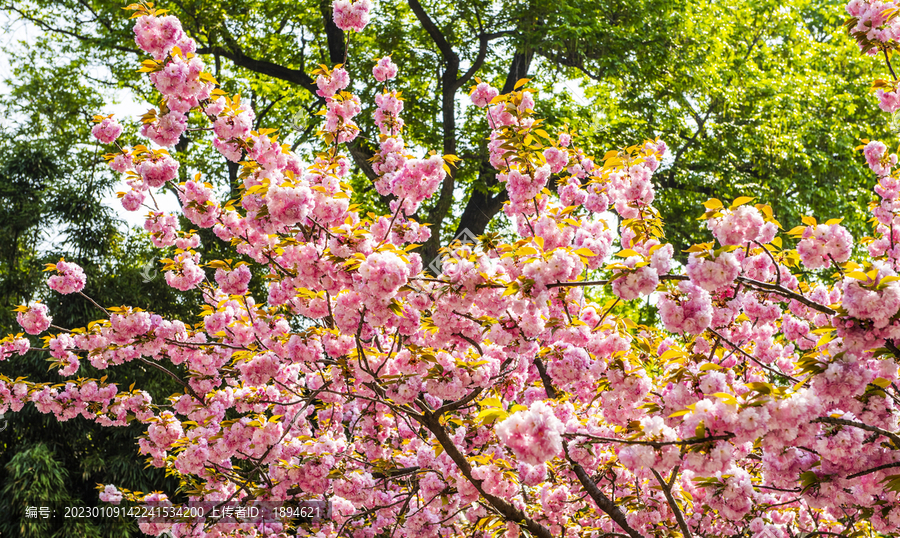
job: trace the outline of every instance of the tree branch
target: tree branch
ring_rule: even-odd
[[[899,450],[900,448],[900,435],[888,431],[877,427],[858,422],[840,418],[830,417],[819,417],[819,418],[812,420],[813,423],[823,423],[837,425],[842,425],[855,427],[864,430],[880,434],[890,439]]]
[[[237,44],[233,43],[231,48],[216,46],[197,49],[197,54],[212,54],[221,56],[230,60],[237,66],[245,68],[260,74],[267,75],[299,86],[305,89],[315,96],[317,88],[313,79],[304,71],[290,68],[265,60],[255,59],[245,54]]]
[[[481,480],[475,479],[472,475],[472,467],[453,442],[435,414],[426,412],[423,417],[417,419],[422,425],[432,433],[447,454],[451,458],[468,481],[473,484],[483,498],[495,509],[508,520],[524,526],[530,533],[539,538],[553,538],[551,532],[545,527],[532,519],[524,512],[505,500],[484,491]],[[638,535],[631,538],[642,538]]]
[[[534,363],[538,371],[548,397],[552,399],[557,398],[558,394],[553,384],[540,357],[535,357]]]
[[[156,368],[173,378],[188,391],[195,398],[202,404],[205,404],[205,399],[196,392],[193,388],[174,373],[157,363],[148,360],[142,357],[136,357],[139,361]]]
[[[418,0],[408,0],[408,4],[413,12],[442,54],[445,60],[449,64],[455,60],[457,67],[459,63],[459,58],[455,51],[437,26],[424,9]]]
[[[890,468],[900,467],[900,462],[895,462],[893,463],[885,464],[867,470],[852,474],[847,476],[846,479],[851,479],[859,477]]]
[[[641,534],[639,533],[628,524],[626,516],[616,504],[599,489],[581,465],[573,461],[569,455],[567,446],[563,444],[567,460],[571,463],[574,472],[587,493],[593,499],[597,506],[627,533],[630,538],[643,538]]]
[[[582,433],[574,433],[572,434],[564,434],[565,437],[582,437],[603,442],[617,443],[631,445],[641,445],[650,446],[658,449],[665,446],[683,446],[699,444],[722,440],[728,440],[733,438],[736,434],[730,433],[721,435],[676,441],[658,441],[636,440],[631,440],[611,438]]]
[[[680,527],[685,538],[693,538],[691,533],[685,521],[681,510],[671,492],[671,488],[675,478],[677,475],[678,468],[677,466],[673,469],[671,479],[669,484],[664,480],[656,470],[651,468],[651,471],[659,483],[662,488],[668,503],[673,511],[679,526]]]
[[[435,416],[439,417],[446,413],[451,412],[464,406],[471,402],[481,394],[484,389],[480,386],[476,390],[459,400],[445,404],[433,412]]]
[[[320,5],[326,36],[329,54],[329,58],[332,64],[341,64],[345,63],[347,52],[344,31],[337,27],[333,20],[332,7],[332,2],[325,0],[321,0]]]
[[[464,86],[484,64],[486,58],[488,47],[488,43],[491,41],[512,33],[508,31],[487,34],[482,31],[479,35],[479,50],[475,59],[470,67],[456,82],[454,91]]]

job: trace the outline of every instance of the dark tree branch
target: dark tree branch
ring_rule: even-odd
[[[201,403],[205,405],[205,399],[200,395],[187,383],[174,373],[157,363],[149,360],[142,357],[138,357],[138,360],[163,372],[175,380],[181,385],[195,398]]]
[[[534,363],[538,371],[548,397],[552,399],[557,399],[558,393],[552,383],[552,382],[540,357],[535,357]]]
[[[817,303],[799,294],[780,285],[759,281],[745,277],[738,276],[736,280],[743,283],[749,287],[755,288],[759,291],[769,291],[774,292],[786,298],[795,300],[810,308],[829,315],[837,315],[836,311],[826,306]]]
[[[249,56],[242,51],[239,45],[233,43],[230,47],[214,46],[198,49],[196,53],[218,55],[228,59],[236,65],[257,73],[270,76],[300,86],[315,95],[317,88],[313,79],[302,70],[294,69],[265,60],[256,59]]]
[[[418,0],[408,0],[408,4],[413,12],[442,54],[446,62],[450,64],[455,61],[457,68],[459,63],[459,57],[440,30],[424,9]]]
[[[459,57],[438,27],[426,12],[418,0],[407,0],[413,12],[442,54],[445,66],[440,78],[442,120],[443,134],[443,155],[456,155],[456,133],[455,102],[460,61]],[[447,174],[442,183],[437,200],[428,215],[427,220],[430,224],[431,236],[424,246],[422,252],[423,260],[427,263],[436,256],[440,244],[443,222],[452,205],[455,180],[452,168],[451,173]]]
[[[900,448],[900,435],[877,427],[858,422],[840,418],[828,417],[819,417],[819,418],[812,420],[813,423],[824,423],[828,424],[850,426],[882,435],[890,439],[896,447]]]
[[[505,500],[484,491],[481,480],[475,479],[472,475],[472,467],[451,439],[435,414],[426,411],[423,417],[416,419],[433,434],[446,453],[451,458],[468,481],[473,484],[483,498],[508,521],[513,521],[523,526],[533,535],[539,538],[553,538],[553,534],[545,527],[532,519],[524,512]],[[632,538],[640,538],[638,535]]]
[[[876,472],[886,469],[900,467],[900,462],[891,463],[882,465],[863,471],[849,475],[845,478],[850,479],[859,477]]]
[[[668,503],[670,507],[673,511],[684,538],[693,538],[691,533],[685,521],[681,510],[671,492],[672,485],[676,476],[677,476],[678,467],[673,468],[671,480],[667,483],[657,471],[651,468],[653,474],[662,488]]]
[[[465,230],[467,230],[476,236],[482,235],[485,231],[487,226],[496,214],[502,209],[504,202],[508,200],[508,194],[505,189],[496,195],[491,196],[477,189],[473,189],[461,216],[456,232],[455,236],[457,236]]]
[[[445,404],[436,410],[435,409],[434,416],[439,417],[446,413],[451,412],[465,406],[479,396],[484,389],[480,387],[475,390],[463,398],[459,400]]]
[[[343,64],[346,57],[346,48],[344,31],[337,27],[333,20],[331,1],[325,0],[320,1],[320,9],[322,14],[328,46],[329,58],[332,64]]]
[[[633,538],[643,538],[637,531],[629,526],[625,515],[596,485],[581,465],[572,460],[568,452],[568,444],[564,442],[563,447],[566,457],[583,487],[590,497],[594,500],[598,507]],[[534,363],[539,372],[545,391],[549,397],[556,398],[558,394],[540,358],[536,358]]]
[[[378,175],[375,173],[369,160],[372,156],[360,145],[360,139],[358,138],[352,143],[348,143],[347,146],[349,152],[355,163],[369,180],[373,182],[378,179]]]
[[[526,77],[534,56],[534,50],[526,48],[525,50],[515,53],[511,62],[507,77],[503,87],[500,93],[504,94],[512,92],[517,81]]]
[[[283,94],[272,101],[256,114],[255,127],[258,131],[265,117],[271,110],[275,104],[282,100],[286,96]]]
[[[471,66],[456,82],[456,90],[463,87],[477,72],[483,65],[486,59],[488,48],[488,43],[493,40],[500,38],[512,32],[500,32],[488,34],[482,32],[479,35],[479,49],[476,58]]]
[[[692,445],[710,443],[714,441],[729,440],[735,437],[734,433],[729,433],[720,435],[705,437],[701,437],[676,441],[658,441],[638,440],[620,439],[598,436],[582,433],[575,433],[573,434],[564,434],[565,437],[582,437],[597,441],[609,443],[618,443],[628,445],[639,445],[650,446],[658,449],[667,446],[688,446]]]
[[[395,469],[391,469],[380,472],[376,472],[372,473],[372,477],[378,479],[393,478],[410,474],[417,472],[420,468],[417,466],[408,467]]]
[[[626,516],[616,504],[600,490],[588,474],[581,465],[573,461],[569,456],[567,447],[564,443],[563,447],[566,453],[566,457],[572,465],[572,468],[585,490],[599,508],[605,513],[621,528],[627,533],[630,538],[643,538],[643,536],[628,524]]]

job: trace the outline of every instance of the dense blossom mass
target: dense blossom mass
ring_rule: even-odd
[[[319,133],[323,150],[304,163],[269,130],[255,130],[252,106],[220,89],[175,17],[135,3],[135,42],[150,58],[141,67],[162,96],[160,109],[143,115],[141,133],[151,144],[122,145],[122,128],[111,117],[95,116],[94,137],[113,148],[106,160],[130,187],[120,198],[126,210],[147,210],[144,228],[155,246],[170,250],[163,267],[168,285],[203,296],[199,321],[167,319],[137,307],[98,307],[99,320],[81,329],[56,327],[44,303],[19,306],[17,320],[28,335],[45,335],[42,349],[21,333],[0,340],[0,359],[43,350],[67,382],[57,385],[0,377],[0,413],[30,404],[62,421],[80,417],[111,427],[137,420],[147,427],[137,446],[150,463],[179,478],[190,502],[330,502],[326,518],[140,520],[143,532],[175,536],[460,537],[574,536],[697,537],[900,536],[900,274],[900,182],[895,174],[897,158],[884,143],[864,141],[863,157],[875,176],[872,237],[855,241],[837,217],[821,223],[811,217],[785,233],[769,206],[744,196],[728,204],[710,198],[702,211],[710,242],[691,246],[680,264],[655,206],[654,174],[666,163],[666,143],[656,139],[594,157],[578,146],[578,134],[535,118],[535,93],[524,79],[507,95],[481,80],[472,87],[471,102],[483,112],[490,161],[510,197],[504,208],[513,240],[494,234],[445,247],[437,275],[414,249],[431,235],[414,217],[455,169],[455,156],[419,153],[404,142],[403,98],[388,85],[399,69],[388,56],[377,60],[371,72],[381,88],[371,103],[362,103],[345,68],[324,66],[312,73],[323,107]],[[241,167],[239,199],[223,202],[200,174],[190,177],[169,150],[187,129],[188,118],[209,120],[213,148]],[[351,203],[350,164],[343,147],[361,134],[355,118],[366,111],[377,125],[373,188],[389,200],[390,214],[364,213]],[[879,1],[851,0],[848,28],[864,52],[894,51],[900,34],[896,7]],[[101,371],[132,361],[167,370],[185,389],[158,403],[144,390],[85,377],[85,363]],[[169,186],[177,190],[186,220],[231,246],[240,260],[202,259],[199,235],[151,205],[154,190]],[[373,14],[370,0],[334,0],[333,19],[339,29],[363,31]],[[64,259],[49,267],[48,287],[59,294],[84,293],[85,273]],[[99,487],[102,502],[171,503],[165,492],[139,493],[112,484]],[[660,323],[648,326],[628,317],[630,301],[655,304]],[[880,107],[893,111],[898,81],[876,81]]]

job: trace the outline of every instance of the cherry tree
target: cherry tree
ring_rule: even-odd
[[[510,197],[503,210],[515,225],[515,242],[493,235],[447,246],[437,275],[414,250],[430,237],[429,227],[410,218],[456,164],[454,155],[422,154],[404,143],[403,98],[390,84],[402,69],[386,57],[375,61],[371,75],[385,87],[373,100],[380,139],[372,167],[378,193],[391,199],[389,215],[364,214],[351,201],[346,145],[358,137],[362,104],[340,64],[314,72],[325,119],[316,160],[305,163],[280,143],[274,130],[252,131],[254,112],[246,101],[221,91],[177,19],[149,4],[132,4],[136,44],[150,56],[141,66],[162,96],[163,106],[143,116],[141,134],[153,144],[123,145],[116,119],[97,115],[93,135],[112,148],[107,162],[128,181],[121,203],[130,211],[147,210],[145,228],[156,246],[172,249],[164,267],[167,284],[179,290],[199,290],[207,303],[196,321],[167,319],[134,306],[96,306],[99,319],[83,328],[58,328],[42,303],[19,307],[18,321],[28,334],[44,335],[44,347],[67,382],[61,386],[0,377],[0,412],[31,404],[63,421],[82,416],[112,428],[136,419],[147,426],[138,448],[151,463],[178,476],[191,502],[330,502],[330,518],[222,522],[203,518],[141,522],[143,532],[179,536],[583,536],[786,537],[900,535],[900,348],[900,200],[897,158],[883,143],[866,141],[860,148],[877,181],[872,209],[873,235],[855,242],[838,217],[821,223],[812,217],[785,233],[769,206],[745,196],[727,204],[712,198],[699,213],[711,240],[691,247],[686,266],[676,264],[654,201],[653,176],[666,156],[666,143],[654,139],[595,158],[579,150],[577,133],[550,127],[534,115],[535,93],[524,79],[507,95],[479,80],[470,97],[488,118],[490,161]],[[241,167],[242,196],[221,202],[201,174],[176,186],[187,220],[231,245],[254,263],[200,259],[199,236],[153,206],[153,191],[173,182],[180,164],[167,151],[188,127],[188,118],[208,120],[214,148]],[[887,113],[899,110],[898,83],[889,61],[900,37],[899,9],[892,3],[851,0],[847,27],[864,54],[883,54],[892,78],[875,82],[879,104]],[[185,389],[157,403],[144,391],[77,375],[83,360],[102,370],[135,360],[168,373]],[[364,31],[372,8],[370,0],[335,0],[334,23],[343,30]],[[86,274],[65,260],[49,267],[48,287],[59,294],[82,293]],[[650,327],[627,317],[623,304],[654,296],[661,323]],[[142,493],[102,484],[101,500],[169,503],[165,492]],[[0,340],[0,359],[36,349],[21,333]],[[253,297],[248,287],[253,274],[265,278],[267,297]]]

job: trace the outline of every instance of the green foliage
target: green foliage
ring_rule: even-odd
[[[9,94],[3,96],[5,121],[12,128],[0,133],[0,236],[0,333],[20,333],[12,307],[40,299],[54,308],[54,322],[59,326],[82,326],[102,314],[81,296],[52,294],[45,284],[44,264],[58,261],[61,255],[84,266],[89,280],[85,291],[102,304],[135,304],[169,316],[187,316],[196,304],[196,298],[179,296],[153,269],[154,279],[144,282],[145,264],[153,264],[159,255],[141,235],[121,233],[122,223],[102,200],[108,197],[116,179],[102,162],[99,145],[90,143],[88,118],[104,99],[95,89],[71,80],[83,80],[83,62],[46,63],[34,50],[15,64],[16,79]],[[96,483],[128,484],[129,489],[174,491],[179,485],[156,468],[146,468],[135,440],[142,430],[136,425],[123,428],[104,428],[79,416],[63,423],[28,404],[19,412],[7,411],[3,419],[7,427],[0,435],[0,536],[46,537],[53,536],[123,537],[140,535],[134,522],[112,518],[53,520],[23,518],[27,505],[97,506]],[[182,387],[156,370],[136,363],[110,373],[110,379],[127,386],[134,382],[147,387],[155,401],[162,400]],[[34,352],[0,363],[0,374],[13,378],[24,377],[36,382],[63,382],[55,371],[48,371],[48,354]],[[97,377],[103,376],[85,360],[79,375]],[[40,339],[32,338],[32,347],[41,347]]]
[[[845,216],[849,222],[864,223],[865,204],[871,199],[871,176],[853,150],[861,138],[882,138],[890,135],[877,107],[860,82],[873,78],[872,63],[862,56],[840,26],[843,2],[816,3],[800,1],[791,3],[757,2],[706,5],[703,10],[685,12],[681,35],[672,36],[676,51],[666,60],[660,77],[629,76],[591,88],[590,95],[599,100],[615,99],[617,105],[606,113],[606,122],[597,129],[598,137],[609,137],[619,145],[653,131],[660,134],[673,148],[674,160],[661,174],[660,207],[666,221],[675,225],[674,245],[681,247],[706,239],[692,231],[697,204],[710,197],[729,199],[748,194],[770,203],[784,226],[799,224],[800,215],[814,213],[823,217]],[[852,231],[858,238],[866,232],[859,223]],[[722,22],[711,26],[710,19]]]

